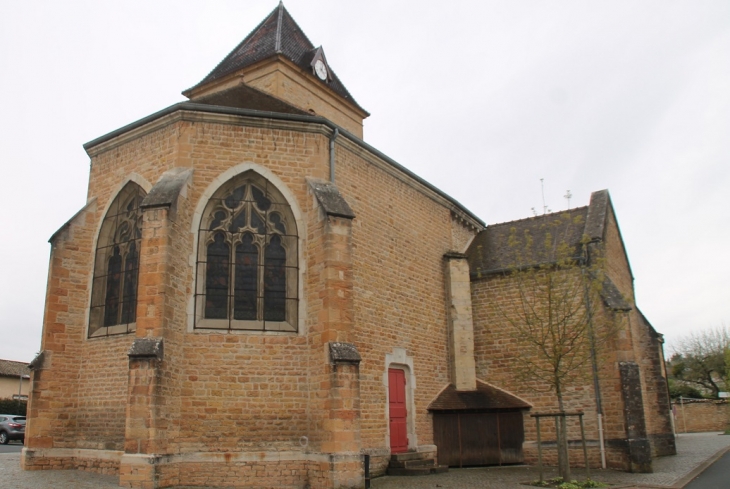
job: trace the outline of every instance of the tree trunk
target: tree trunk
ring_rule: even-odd
[[[556,427],[558,427],[557,439],[558,461],[558,467],[559,475],[566,482],[571,480],[571,475],[569,459],[567,423],[566,417],[563,415],[558,417],[558,423],[556,423]],[[558,383],[556,390],[559,406],[559,411],[561,414],[565,412],[563,403],[562,392]]]

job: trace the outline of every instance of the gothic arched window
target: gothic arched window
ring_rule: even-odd
[[[195,328],[297,332],[298,244],[296,224],[290,207],[281,193],[269,182],[252,170],[235,177],[222,186],[208,202],[200,222],[195,307]]]
[[[137,184],[130,182],[120,192],[111,204],[103,221],[97,242],[89,321],[89,337],[127,333],[135,330],[142,215],[139,205],[146,194]]]

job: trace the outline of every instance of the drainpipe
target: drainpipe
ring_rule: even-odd
[[[595,340],[593,325],[593,318],[590,298],[587,285],[585,279],[585,266],[589,261],[589,244],[586,245],[586,255],[584,263],[581,267],[581,273],[583,277],[584,293],[584,297],[588,314],[590,347],[591,353],[591,362],[593,378],[595,397],[598,426],[599,444],[601,460],[601,468],[606,469],[606,459],[602,407],[602,401],[598,375],[597,361],[596,357]]]
[[[331,138],[330,139],[330,180],[334,185],[335,181],[335,141],[339,134],[339,129],[335,128]]]

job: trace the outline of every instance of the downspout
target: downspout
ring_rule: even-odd
[[[330,140],[330,155],[329,153],[330,161],[329,160],[330,167],[330,180],[334,185],[335,181],[335,141],[339,134],[339,130],[336,126]]]
[[[665,356],[663,347],[664,343],[663,335],[659,334],[659,338],[657,338],[657,342],[659,343],[660,359],[662,363],[664,375],[665,384],[667,393],[667,397],[669,401],[669,416],[671,424],[673,434],[676,438],[677,435],[674,412],[673,400],[672,399],[671,394],[668,383],[669,379],[667,367],[667,363],[665,360]]]
[[[603,420],[602,399],[598,375],[598,371],[595,344],[595,338],[594,333],[592,307],[585,278],[585,267],[589,261],[589,242],[585,247],[586,252],[586,256],[581,267],[581,273],[583,277],[584,295],[588,317],[589,334],[592,370],[595,396],[596,408],[598,425],[599,443],[602,470],[606,468],[606,459]]]

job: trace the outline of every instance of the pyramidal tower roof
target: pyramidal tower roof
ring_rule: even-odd
[[[221,79],[241,69],[275,56],[282,56],[288,59],[301,68],[309,70],[314,56],[323,49],[314,46],[283,5],[281,1],[278,6],[200,82],[182,93],[187,95],[200,87]],[[328,88],[365,112],[354,99],[329,66],[329,77],[326,84]]]

